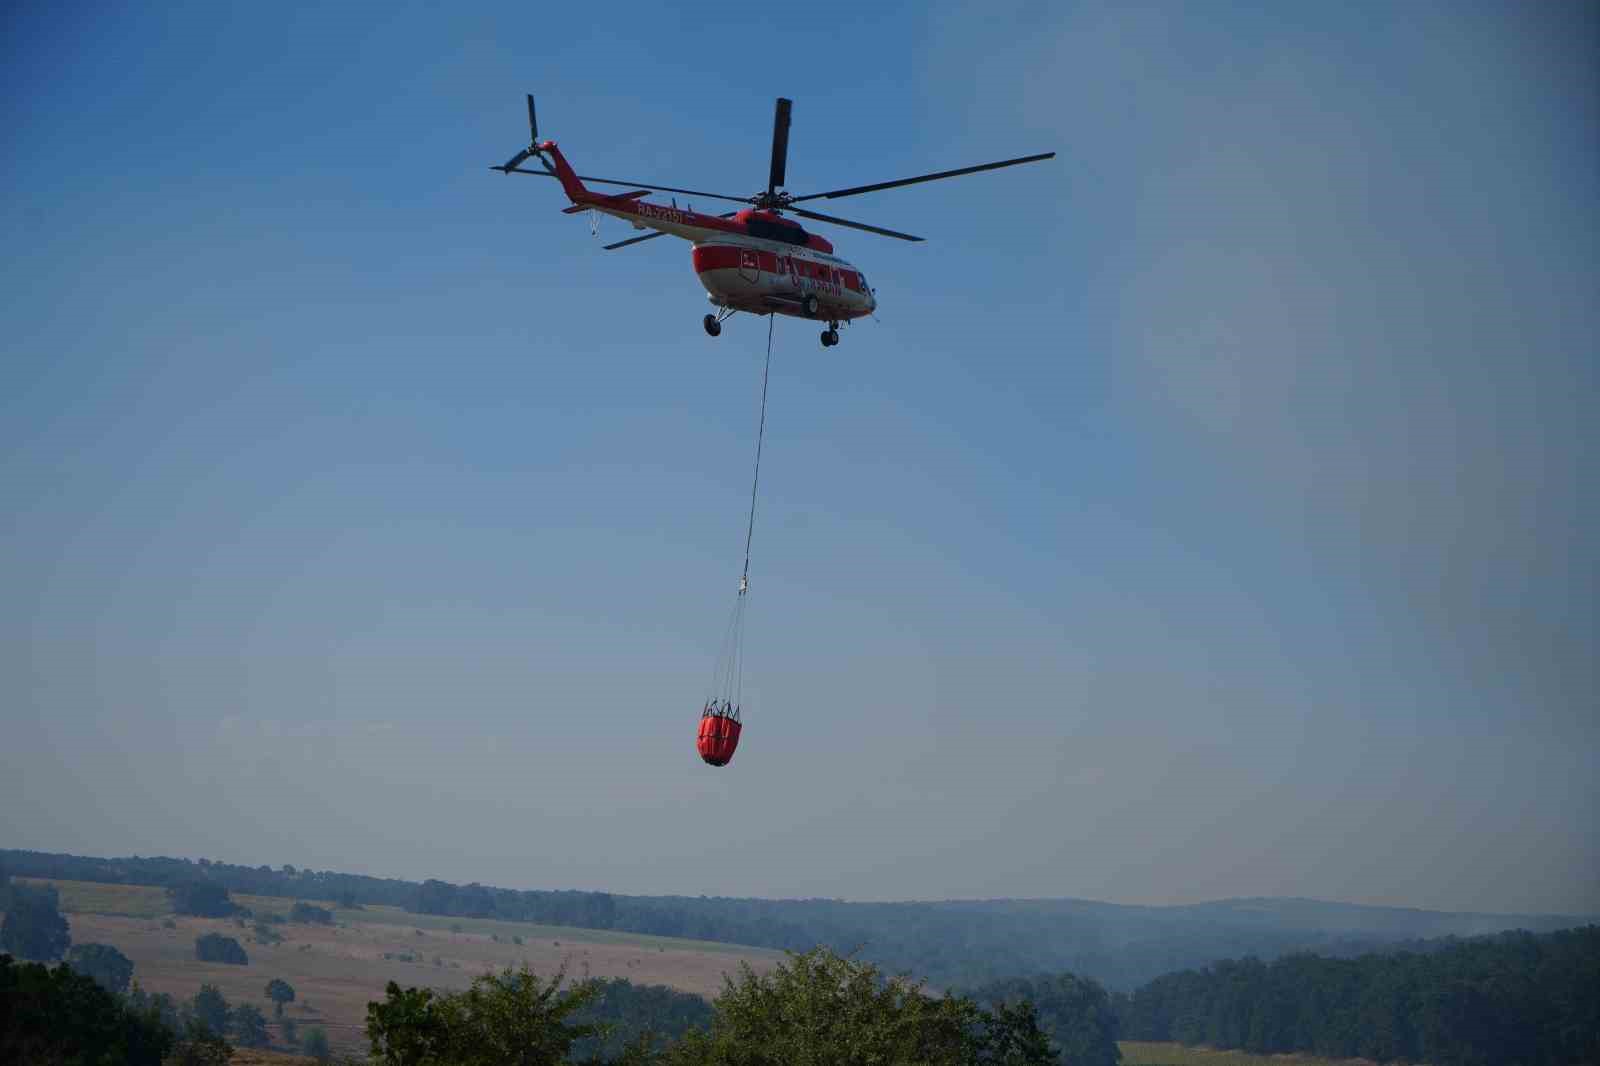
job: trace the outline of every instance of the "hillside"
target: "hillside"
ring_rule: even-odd
[[[1420,940],[1474,936],[1512,929],[1546,932],[1588,924],[1589,917],[1444,912],[1296,899],[1235,899],[1179,906],[1141,906],[1072,899],[865,903],[821,899],[779,900],[665,896],[624,896],[601,892],[515,890],[431,880],[422,883],[287,867],[251,867],[174,858],[94,858],[16,850],[0,852],[0,861],[17,875],[94,882],[162,885],[197,879],[218,881],[233,891],[391,907],[413,915],[540,923],[601,931],[692,939],[773,949],[805,950],[819,944],[859,954],[891,971],[909,971],[940,985],[968,986],[1001,977],[1070,970],[1125,992],[1164,973],[1252,955],[1268,960],[1302,950],[1343,957]]]
[[[663,986],[708,997],[722,990],[723,980],[743,963],[765,973],[782,957],[775,952],[700,941],[515,922],[414,914],[389,906],[341,908],[326,900],[311,900],[331,907],[336,921],[329,925],[277,922],[271,926],[282,942],[258,940],[249,921],[173,915],[163,888],[54,880],[74,943],[106,943],[118,948],[134,963],[134,976],[145,990],[187,1000],[205,983],[216,985],[232,1003],[255,1003],[272,1014],[262,990],[271,977],[285,980],[298,992],[286,1015],[301,1026],[322,1025],[337,1049],[360,1049],[367,1003],[381,998],[387,981],[455,991],[486,970],[526,964],[547,975],[564,968],[573,977],[624,978],[640,986]],[[199,962],[194,955],[195,938],[210,932],[236,937],[248,952],[248,965]],[[288,914],[295,899],[238,893],[232,899],[258,917]],[[16,878],[21,884],[40,884],[36,879]]]

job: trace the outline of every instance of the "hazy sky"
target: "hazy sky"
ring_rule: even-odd
[[[0,419],[0,845],[99,854],[165,854],[531,887],[861,899],[1070,895],[1139,903],[1282,894],[1451,909],[1600,912],[1595,462],[1600,241],[1600,29],[1594,4],[845,5],[678,15],[672,5],[507,5],[496,13],[398,5],[204,4],[11,7],[4,17]],[[669,240],[606,254],[550,183],[487,172],[526,142],[522,92],[581,171],[743,194],[763,186],[774,96],[795,99],[789,188],[802,193],[1055,148],[1054,162],[842,201],[830,211],[929,237],[922,245],[827,232],[879,287],[880,313],[824,352],[811,325],[779,320],[752,577],[744,742],[731,768],[704,767],[691,741],[740,565],[765,323],[740,315],[712,342],[685,243]]]

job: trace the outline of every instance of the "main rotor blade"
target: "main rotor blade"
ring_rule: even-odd
[[[664,236],[669,235],[661,230],[647,235],[636,237],[603,246],[603,250],[614,250]]]
[[[527,95],[527,104],[530,132],[530,144],[535,145],[539,144],[534,98],[531,93]]]
[[[578,175],[580,181],[648,189],[654,191],[683,194],[748,204],[752,198],[711,193],[703,191],[655,185],[642,182],[627,181]],[[502,170],[507,173],[527,174],[533,176],[556,177],[553,173],[514,168],[508,164],[506,167],[496,166],[489,169]]]
[[[1056,152],[1044,153],[902,179],[830,191],[791,198],[790,203],[820,198],[836,198],[855,195],[996,169],[1054,158]]]
[[[791,213],[805,217],[899,239],[916,242],[924,241],[924,238],[883,228],[794,207],[788,207]]]
[[[792,101],[785,98],[777,98],[774,120],[771,160],[767,193],[770,197],[785,181],[787,152]]]

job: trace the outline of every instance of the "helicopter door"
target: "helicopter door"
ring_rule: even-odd
[[[739,269],[739,276],[747,282],[754,283],[758,281],[760,272],[759,255],[756,249],[746,248],[741,250],[741,257]]]

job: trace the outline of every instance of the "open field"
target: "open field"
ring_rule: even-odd
[[[54,880],[24,877],[15,877],[15,882],[27,885],[53,885],[59,890],[61,910],[65,913],[92,913],[140,918],[159,918],[172,912],[164,889],[153,886],[104,884],[93,882]]]
[[[1327,1059],[1306,1055],[1258,1055],[1237,1051],[1223,1051],[1200,1048],[1191,1048],[1175,1043],[1124,1041],[1118,1043],[1122,1053],[1122,1066],[1372,1066],[1362,1059],[1339,1060]]]
[[[271,926],[285,941],[275,945],[260,943],[234,920],[172,916],[161,888],[52,881],[59,889],[74,943],[100,942],[114,945],[135,963],[135,978],[148,990],[188,999],[205,983],[216,984],[231,1002],[254,1002],[271,1018],[272,1008],[263,991],[271,978],[282,978],[294,987],[298,998],[285,1011],[304,1030],[308,1024],[324,1025],[336,1051],[364,1049],[363,1029],[367,1002],[382,997],[386,982],[454,990],[464,988],[480,973],[525,963],[546,975],[564,966],[571,977],[623,977],[639,984],[658,984],[710,996],[720,992],[724,974],[734,974],[742,961],[765,973],[784,957],[780,952],[699,941],[489,920],[412,914],[396,908],[337,909],[333,927],[288,923]],[[248,967],[198,962],[194,957],[195,938],[211,931],[239,939],[251,959]],[[257,913],[288,913],[294,899],[239,895],[233,899]]]
[[[318,1066],[315,1058],[270,1050],[236,1048],[229,1062],[229,1066]]]

